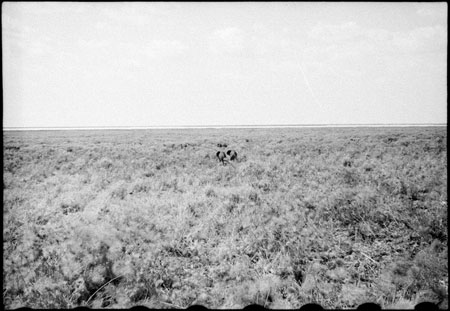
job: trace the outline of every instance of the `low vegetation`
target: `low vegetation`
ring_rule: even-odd
[[[354,308],[365,302],[374,302],[385,308],[412,309],[418,302],[429,301],[447,309],[448,284],[447,163],[447,133],[445,127],[413,128],[358,128],[182,130],[3,132],[3,303],[6,308],[70,308],[81,306],[100,308],[126,308],[139,305],[151,308],[184,308],[194,304],[212,308],[242,308],[252,303],[275,309],[298,308],[307,303],[316,303],[326,308]],[[231,165],[220,165],[215,157],[218,143],[224,143],[238,152],[238,160]]]

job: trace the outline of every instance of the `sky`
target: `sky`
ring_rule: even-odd
[[[3,127],[62,127],[245,125],[324,124],[447,123],[447,3],[394,2],[285,2],[90,2],[2,2]]]

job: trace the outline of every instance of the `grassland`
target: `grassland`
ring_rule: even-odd
[[[447,129],[443,127],[415,128],[357,128],[184,130],[3,132],[3,303],[5,307],[68,308],[80,306],[122,308],[140,305],[152,308],[178,308],[198,304],[211,308],[241,308],[251,304],[259,304],[267,308],[298,308],[307,303],[317,303],[326,308],[353,308],[364,302],[374,302],[385,308],[413,308],[418,302],[429,301],[447,308],[448,286],[447,161]],[[226,143],[238,152],[238,162],[222,167],[214,157],[217,143]]]

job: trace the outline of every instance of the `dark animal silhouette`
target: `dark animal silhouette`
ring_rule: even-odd
[[[234,160],[237,159],[237,152],[234,150],[229,150],[228,149],[227,154],[230,158],[230,160]]]
[[[222,147],[226,148],[227,146],[227,144],[218,143],[217,146],[218,147]]]
[[[218,151],[216,154],[216,155],[220,162],[222,162],[223,165],[225,165],[226,155],[223,151]]]

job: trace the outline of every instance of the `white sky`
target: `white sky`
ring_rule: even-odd
[[[447,123],[447,3],[335,3],[277,2],[211,3],[117,2],[113,3],[53,2],[2,2],[3,99],[3,127],[58,127],[196,125],[306,124],[343,123]]]

